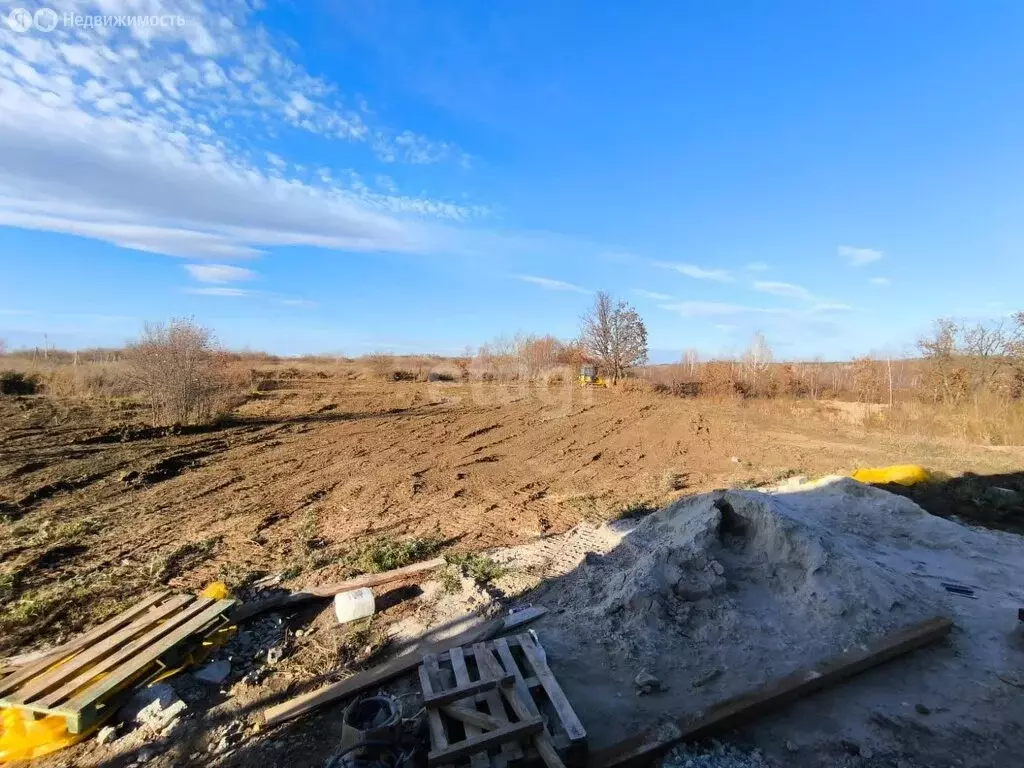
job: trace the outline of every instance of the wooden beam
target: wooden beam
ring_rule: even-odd
[[[487,648],[487,644],[483,642],[474,643],[472,650],[481,677],[489,676],[497,678],[503,677],[506,672]],[[500,693],[496,690],[491,690],[484,694],[488,710],[491,714],[495,718],[503,725],[509,723]],[[523,750],[517,742],[507,742],[502,745],[503,756],[511,763],[522,760],[523,756]]]
[[[436,657],[429,654],[424,657],[423,663],[418,668],[421,687],[424,695],[440,688],[440,683]],[[440,712],[427,709],[426,715],[432,743],[436,749],[447,748],[448,742]]]
[[[233,613],[231,617],[234,622],[241,622],[266,611],[287,609],[311,600],[329,598],[339,593],[366,587],[373,587],[436,570],[445,564],[445,558],[437,558],[386,572],[363,575],[337,583],[310,587],[298,592],[280,595],[263,600],[241,605]]]
[[[345,680],[299,696],[266,710],[265,722],[267,726],[275,725],[336,700],[350,697],[370,688],[383,684],[397,677],[413,672],[420,664],[420,660],[425,653],[439,653],[454,646],[460,646],[491,638],[543,616],[545,609],[537,611],[524,611],[468,629],[451,638],[430,643],[424,643],[407,653],[381,665],[359,673]]]
[[[452,705],[446,705],[441,707],[441,712],[453,719],[458,720],[468,726],[474,727],[477,731],[482,730],[486,731],[497,729],[508,723],[506,721],[503,723],[487,714],[474,709],[469,709],[465,707]]]
[[[625,740],[606,749],[591,753],[587,768],[609,768],[648,763],[678,742],[698,740],[741,726],[760,715],[871,668],[946,636],[952,628],[952,620],[944,617],[936,617],[880,638],[865,649],[849,651],[817,665],[771,681],[751,691],[718,703],[707,709],[665,724],[657,729]]]
[[[81,635],[62,645],[46,651],[39,651],[4,660],[4,666],[25,668],[4,678],[0,683],[0,695],[8,693],[21,683],[34,677],[43,671],[60,657],[76,652],[93,643],[99,641],[128,624],[167,596],[168,592],[158,592],[148,596],[135,605],[85,634]]]
[[[540,732],[543,728],[543,721],[538,717],[508,725],[498,729],[486,732],[451,745],[447,749],[437,750],[431,750],[428,755],[428,765],[432,767],[442,764],[453,762],[461,758],[490,748],[509,740],[524,739]]]
[[[545,658],[535,644],[533,638],[527,634],[520,634],[518,638],[524,654],[541,683],[565,730],[571,742],[580,742],[586,739],[586,732],[567,698],[547,664]]]
[[[470,684],[470,678],[462,647],[453,647],[449,654],[456,685],[461,686]],[[485,768],[489,763],[487,752],[481,752],[470,756],[471,768]],[[468,739],[480,734],[482,729],[471,723],[465,723],[465,734]],[[459,700],[458,704],[467,704],[471,707],[474,706],[475,696],[468,699]],[[492,730],[495,728],[487,728],[486,730]],[[424,700],[426,697],[426,692],[424,692]]]
[[[435,707],[454,702],[481,692],[493,690],[502,682],[512,682],[515,678],[510,673],[499,679],[485,679],[471,682],[457,687],[442,691],[436,691],[429,696],[425,694],[423,698],[424,705],[428,708]]]

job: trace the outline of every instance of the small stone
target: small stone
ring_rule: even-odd
[[[304,631],[301,629],[297,629],[294,634],[296,638],[300,638],[304,635]]]
[[[716,575],[721,576],[724,574],[725,570],[721,563],[716,560],[711,562],[710,566],[712,570]]]
[[[739,457],[733,455],[730,459],[731,463],[738,464],[740,461]]]
[[[142,764],[149,762],[154,756],[153,750],[147,747],[140,750],[136,757],[136,762]]]
[[[915,704],[915,711],[922,715],[928,715],[932,712],[928,707],[920,703]]]
[[[284,650],[282,646],[276,646],[267,650],[267,663],[274,665],[280,662],[283,658],[284,654]]]
[[[216,685],[225,681],[231,672],[231,665],[229,661],[220,660],[207,665],[193,673],[193,677],[203,682]]]
[[[109,743],[117,738],[117,729],[113,726],[106,726],[101,728],[97,734],[97,742],[102,745]]]
[[[861,746],[859,756],[866,760],[870,760],[873,756],[873,752],[870,748],[865,746]]]
[[[173,688],[168,683],[161,683],[139,690],[119,712],[119,717],[122,721],[138,725],[147,726],[157,731],[162,730],[187,709],[187,705],[177,695]]]
[[[861,754],[861,746],[855,742],[847,740],[843,740],[839,743],[849,755],[856,756]]]
[[[646,670],[642,670],[634,679],[634,683],[637,688],[637,695],[645,695],[662,690],[662,685],[659,679]]]
[[[697,688],[702,687],[715,680],[723,674],[723,669],[717,668],[708,672],[693,679],[692,684],[691,682],[692,687]]]
[[[794,742],[790,740],[786,740],[784,744],[785,749],[789,752],[794,753],[799,751],[799,746]]]

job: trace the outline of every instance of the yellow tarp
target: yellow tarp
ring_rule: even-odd
[[[907,486],[912,486],[919,483],[928,482],[934,479],[933,475],[925,468],[919,465],[894,465],[885,467],[873,468],[862,468],[855,471],[852,475],[853,479],[868,484],[885,484],[892,483]]]

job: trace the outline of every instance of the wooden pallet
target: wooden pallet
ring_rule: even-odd
[[[103,718],[119,693],[169,666],[182,663],[185,648],[229,623],[224,614],[236,602],[160,592],[149,596],[127,610],[57,649],[51,654],[0,679],[0,706],[20,710],[27,719],[50,715],[64,716],[70,733],[79,733]]]
[[[419,672],[431,741],[428,763],[430,767],[459,765],[468,761],[470,768],[507,768],[541,760],[550,768],[564,768],[564,762],[581,762],[586,753],[586,732],[546,662],[543,652],[528,633],[514,637],[454,648],[440,654],[425,654]]]

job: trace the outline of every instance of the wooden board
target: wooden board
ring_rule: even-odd
[[[547,664],[542,652],[538,648],[530,634],[521,634],[517,636],[525,656],[533,668],[534,675],[539,679],[553,706],[571,742],[580,742],[586,739],[586,732],[568,700]]]
[[[100,717],[100,712],[113,698],[135,681],[158,670],[176,648],[186,642],[203,637],[226,622],[224,616],[235,600],[218,601],[186,595],[160,593],[148,597],[104,624],[63,646],[62,650],[3,679],[0,683],[5,694],[0,699],[0,707],[20,710],[27,719],[46,714],[64,717],[69,732],[78,733],[86,729]]]
[[[311,600],[329,598],[340,593],[366,587],[377,586],[433,571],[446,564],[445,558],[437,558],[386,572],[363,575],[337,583],[310,587],[296,593],[279,595],[268,599],[240,605],[233,613],[232,618],[235,622],[240,622],[266,611],[287,609]]]
[[[421,687],[424,694],[442,689],[441,688],[436,656],[427,653],[423,659],[423,663],[418,667]],[[445,749],[449,744],[440,713],[435,709],[427,709],[426,714],[431,741],[437,749]]]
[[[472,651],[481,677],[489,676],[498,679],[504,679],[509,682],[514,679],[514,673],[507,673],[488,650],[485,643],[481,642],[473,645]],[[496,689],[487,692],[484,696],[489,713],[501,723],[509,723],[500,692]],[[502,746],[502,752],[507,762],[521,760],[524,752],[517,742],[504,742]],[[506,675],[512,676],[510,681]]]
[[[815,666],[771,681],[751,691],[721,702],[707,709],[665,724],[656,730],[627,739],[611,747],[591,754],[587,768],[618,768],[622,766],[647,764],[678,742],[698,740],[733,729],[766,712],[775,711],[781,706],[946,636],[951,631],[952,622],[949,618],[937,617],[883,637],[862,650],[849,651]]]
[[[443,749],[432,749],[428,754],[428,765],[432,767],[454,761],[508,741],[526,738],[543,730],[543,721],[538,717],[508,725],[496,730],[485,732],[463,741],[452,744]]]
[[[461,648],[452,648],[450,652],[450,659],[457,687],[469,686],[471,682],[464,655]],[[473,768],[484,768],[489,762],[486,752],[479,752],[470,756],[470,763]],[[484,730],[475,725],[463,722],[467,738],[472,738],[479,735]],[[471,695],[468,699],[457,700],[453,703],[475,707],[475,696]],[[424,696],[424,705],[430,708],[425,694]]]
[[[345,680],[299,696],[268,709],[265,715],[265,724],[270,727],[334,701],[352,696],[366,690],[383,684],[397,677],[414,672],[419,665],[423,655],[427,653],[440,653],[453,646],[460,646],[492,638],[505,631],[509,631],[543,616],[546,609],[524,611],[471,628],[447,640],[423,643],[407,653],[381,665],[359,673]]]
[[[0,696],[4,696],[21,684],[29,680],[44,671],[58,660],[67,657],[92,643],[97,642],[129,623],[157,603],[167,597],[167,592],[158,592],[148,596],[135,605],[86,633],[56,648],[38,655],[21,669],[0,681]]]

